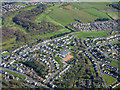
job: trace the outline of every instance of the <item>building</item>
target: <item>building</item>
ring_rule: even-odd
[[[71,52],[67,49],[65,49],[60,52],[60,53],[63,58],[67,57],[67,55]]]

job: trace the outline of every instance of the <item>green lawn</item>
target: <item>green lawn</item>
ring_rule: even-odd
[[[0,29],[2,26],[2,18],[0,18]]]
[[[92,15],[97,16],[99,18],[109,18],[107,19],[112,20],[107,14],[94,8],[91,8],[87,9],[82,9]]]
[[[17,15],[18,12],[15,12],[15,13],[11,15],[8,17],[6,17],[6,22],[4,26],[7,27],[8,27],[15,30],[19,30],[26,34],[28,33],[26,31],[25,28],[21,27],[23,26],[17,25],[17,24],[13,22],[13,18]]]
[[[116,81],[116,79],[112,77],[105,74],[103,75],[107,85],[110,85]]]
[[[63,4],[62,2],[62,4],[58,4],[54,6],[52,6],[48,8],[47,9],[46,11],[38,16],[35,21],[38,22],[40,22],[44,20],[53,22],[55,25],[55,23],[61,25],[67,25],[71,23],[75,23],[78,22],[74,20],[77,19],[78,19],[82,22],[94,22],[94,20],[98,18],[97,16],[93,15],[90,14],[82,9],[78,10],[80,9],[76,9],[72,8],[70,10],[64,9],[59,8],[59,6]],[[75,4],[79,6],[77,3],[73,3]]]
[[[114,42],[110,43],[112,44],[118,44],[120,42],[116,41]]]
[[[115,2],[88,2],[80,3],[76,2],[78,3],[70,3],[70,5],[77,8],[81,10],[85,10],[87,12],[93,14],[91,15],[95,15],[99,17],[105,18],[109,18],[111,20],[109,16],[108,16],[109,14],[112,18],[117,19],[118,17],[118,11],[115,9],[106,5],[111,4]],[[106,15],[107,12],[108,15]]]
[[[114,19],[118,19],[119,18],[118,14],[119,14],[117,9],[115,9],[111,7],[111,8],[105,10],[106,12],[107,14],[108,12],[108,16],[109,15]]]
[[[119,67],[120,64],[120,61],[114,60],[112,60],[110,64],[112,66],[120,69],[120,65]]]
[[[76,34],[79,38],[83,37],[87,37],[91,36],[96,37],[102,37],[107,35],[107,33],[105,32],[82,32],[78,33],[75,33],[72,35],[76,36]]]
[[[7,48],[14,47],[14,45],[18,45],[14,43],[16,40],[16,38],[11,38],[13,39],[10,39],[6,41],[2,42],[2,50],[9,49]]]
[[[70,32],[70,30],[65,29],[67,30],[62,29],[60,30],[49,33],[40,35],[34,35],[29,37],[32,38],[49,38],[55,35],[61,34],[66,32]]]
[[[59,64],[63,66],[63,64],[60,60],[62,59],[59,57],[55,57],[55,59]]]
[[[7,52],[3,54],[2,55],[2,56],[6,56],[10,54],[11,53]]]
[[[76,2],[74,3],[70,3],[71,6],[72,4],[72,6],[77,8],[80,9],[88,9],[86,8],[90,9],[88,8],[93,8],[93,7],[97,9],[102,10],[106,9],[108,6],[105,5],[110,4],[110,2],[82,2],[80,3]]]
[[[71,9],[69,10],[65,9],[55,8],[49,15],[49,17],[56,21],[57,22],[61,23],[63,25],[67,25],[71,23],[75,23],[78,22],[74,20],[77,19],[81,21],[82,22],[94,22],[95,19],[97,19],[97,17],[87,13],[82,10],[76,9]]]
[[[21,5],[26,6],[28,5],[21,3],[23,2],[15,2],[17,3],[13,3],[13,5]]]
[[[24,10],[30,10],[37,7],[37,5],[35,6],[28,6],[23,9]]]
[[[16,73],[11,71],[7,71],[7,70],[5,71],[13,75],[18,77],[19,78],[25,79],[26,77],[25,76],[18,73]]]
[[[16,37],[11,39],[10,39],[6,41],[2,42],[2,50],[6,50],[16,46],[18,45],[16,42]],[[20,45],[24,45],[25,43],[26,42],[21,42]],[[1,44],[1,43],[0,42],[0,44]]]

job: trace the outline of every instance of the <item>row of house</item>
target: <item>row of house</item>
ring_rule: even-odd
[[[95,73],[96,71],[96,76],[98,76],[98,71],[97,66],[95,62],[90,55],[89,56],[87,52],[84,54],[89,58],[92,63],[94,67]]]
[[[75,28],[80,30],[81,31],[93,31],[98,30],[96,31],[103,30],[101,31],[108,30],[117,29],[118,27],[118,23],[114,21],[103,21],[105,22],[101,22],[89,23],[80,23],[70,24],[71,26]]]
[[[11,74],[2,70],[0,70],[0,74],[1,73],[5,75],[3,78],[4,79],[14,79],[19,80],[21,78],[18,78],[18,77]]]
[[[15,5],[11,4],[7,4],[3,6],[2,7],[2,11],[1,9],[2,13],[5,13],[9,11],[13,11],[17,10],[21,8],[24,8],[26,6],[22,5]]]

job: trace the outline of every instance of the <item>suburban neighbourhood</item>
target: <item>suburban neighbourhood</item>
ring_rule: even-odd
[[[95,7],[92,3],[72,3],[64,2],[66,3],[59,2],[61,3],[53,2],[25,2],[13,3],[3,2],[0,10],[3,14],[2,29],[2,43],[0,43],[1,49],[0,56],[2,60],[0,64],[0,73],[2,80],[2,88],[45,88],[49,89],[54,88],[54,89],[59,88],[81,88],[85,89],[92,88],[120,88],[120,68],[119,66],[120,62],[119,55],[120,47],[119,40],[120,36],[119,31],[118,20],[111,18],[110,14],[106,11],[107,14],[103,14],[103,10],[100,8],[114,8],[108,3],[103,4],[97,3]],[[99,8],[99,12],[103,17],[96,15]],[[116,3],[112,3],[114,7],[118,7]],[[89,8],[85,8],[84,5],[88,5]],[[92,13],[96,11],[97,12],[94,16]],[[90,18],[83,16],[87,14]],[[97,18],[94,21],[91,17]],[[62,12],[65,12],[65,16],[63,16]],[[71,15],[71,17],[67,16]],[[80,15],[77,14],[84,14]]]

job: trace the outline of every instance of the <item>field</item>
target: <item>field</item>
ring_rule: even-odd
[[[84,9],[87,12],[89,13],[90,12],[91,14],[93,14],[93,15],[98,15],[98,18],[99,16],[101,17],[101,15],[103,15],[102,17],[107,18],[108,17],[111,20],[110,17],[108,15],[110,15],[113,19],[118,19],[118,10],[115,9],[111,7],[107,6],[108,4],[111,4],[116,2],[104,2],[104,3],[102,2],[97,3],[97,2],[94,2],[93,3],[92,2],[91,3],[89,2],[89,3],[70,3],[70,5],[72,5],[74,7],[78,8],[78,9]],[[94,11],[96,11],[95,13],[93,13]],[[91,11],[93,10],[93,12],[90,12]],[[108,14],[107,16],[106,13]],[[96,10],[98,10],[97,12]],[[95,9],[97,9],[95,10]],[[94,10],[93,9],[94,9]]]
[[[55,24],[53,25],[57,25],[61,27],[62,29],[59,30],[54,32],[41,35],[34,35],[29,37],[30,39],[45,38],[50,38],[52,36],[65,33],[68,32],[70,32],[70,30],[66,29],[65,26],[69,26],[70,23],[76,23],[75,19],[77,19],[81,21],[82,22],[93,22],[98,18],[107,18],[112,19],[107,15],[105,14],[108,13],[112,13],[111,16],[112,14],[115,18],[116,16],[115,17],[116,12],[114,15],[114,11],[115,10],[111,9],[109,11],[109,7],[105,5],[110,4],[108,2],[104,3],[67,3],[68,4],[73,8],[67,9],[59,8],[59,6],[67,4],[65,3],[58,4],[52,5],[54,4],[47,4],[50,5],[44,13],[40,14],[36,17],[35,22],[39,23],[43,21],[45,21]],[[30,10],[37,7],[38,6],[32,6],[30,7],[25,5],[26,4],[20,3],[13,3],[16,5],[20,4],[27,6],[23,9],[23,8],[8,17],[7,16],[6,22],[4,26],[8,27],[15,30],[20,30],[22,33],[27,34],[26,29],[16,24],[12,21],[13,18],[20,10]],[[90,36],[101,37],[107,35],[105,32],[101,32],[97,33],[96,32],[94,33],[77,33],[73,35],[77,35],[79,37],[85,37]],[[8,40],[6,44],[6,45],[3,46],[3,50],[13,47],[18,44],[14,43],[11,42],[14,42],[10,40],[10,41]],[[1,20],[0,18],[0,22],[1,24]],[[73,29],[74,28],[70,27],[71,28]],[[15,39],[14,40],[15,42]]]
[[[9,49],[14,48],[18,46],[18,45],[16,42],[16,38],[13,38],[8,40],[3,42],[2,45],[2,50],[11,50]],[[22,41],[19,45],[23,45],[25,43],[23,42]]]
[[[23,2],[16,2],[18,3],[13,3],[13,5],[21,5],[26,6],[28,5],[21,3]]]
[[[50,21],[54,20],[54,21],[59,23],[63,25],[67,25],[71,23],[75,23],[76,22],[75,19],[77,19],[81,21],[82,22],[94,22],[94,20],[96,20],[98,18],[109,18],[111,21],[111,18],[104,12],[103,12],[105,8],[110,8],[105,5],[110,4],[108,3],[69,3],[72,7],[76,7],[77,8],[63,9],[59,8],[59,6],[63,4],[63,5],[66,3],[62,3],[62,4],[49,7],[45,12],[37,17],[35,21],[38,22],[42,22],[40,21],[46,20]],[[49,16],[50,20],[48,18]]]
[[[21,26],[20,26],[13,22],[13,18],[17,15],[18,12],[15,12],[15,13],[6,18],[6,22],[5,25],[2,26],[8,27],[15,30],[19,30],[24,33],[26,34],[28,33],[24,30],[26,29],[24,28]]]
[[[29,37],[32,38],[49,38],[55,35],[61,34],[66,32],[70,32],[70,30],[65,29],[67,30],[62,29],[61,30],[55,31],[51,33],[44,34],[40,35],[34,35]]]
[[[120,64],[120,61],[114,60],[112,60],[110,64],[112,66],[120,69],[120,65],[119,67]]]
[[[2,18],[0,18],[0,29],[2,26]]]
[[[62,24],[65,25],[67,25],[71,23],[76,23],[75,19],[77,19],[81,21],[82,22],[93,22],[95,21],[93,20],[98,18],[85,12],[81,10],[75,9],[68,10],[64,9],[56,8],[49,14],[50,17],[56,21],[57,21]]]
[[[85,37],[93,36],[94,37],[102,37],[107,35],[107,32],[83,32],[79,33],[75,33],[72,35],[76,36],[76,34],[78,38]]]
[[[108,15],[103,12],[100,11],[94,8],[88,8],[90,9],[85,9],[83,10],[94,16],[97,16],[99,18],[104,18],[102,17],[107,18],[109,18],[107,19],[112,20]]]
[[[116,79],[112,77],[105,74],[103,75],[107,85],[110,85],[116,81]]]
[[[72,6],[77,8],[80,9],[86,9],[93,8],[93,7],[97,9],[102,11],[103,10],[110,7],[106,6],[107,4],[111,4],[111,2],[83,2],[79,3],[75,2],[76,3],[70,3],[71,6],[72,4]]]
[[[55,59],[62,67],[63,65],[63,64],[60,60],[62,59],[59,57],[55,57]]]

